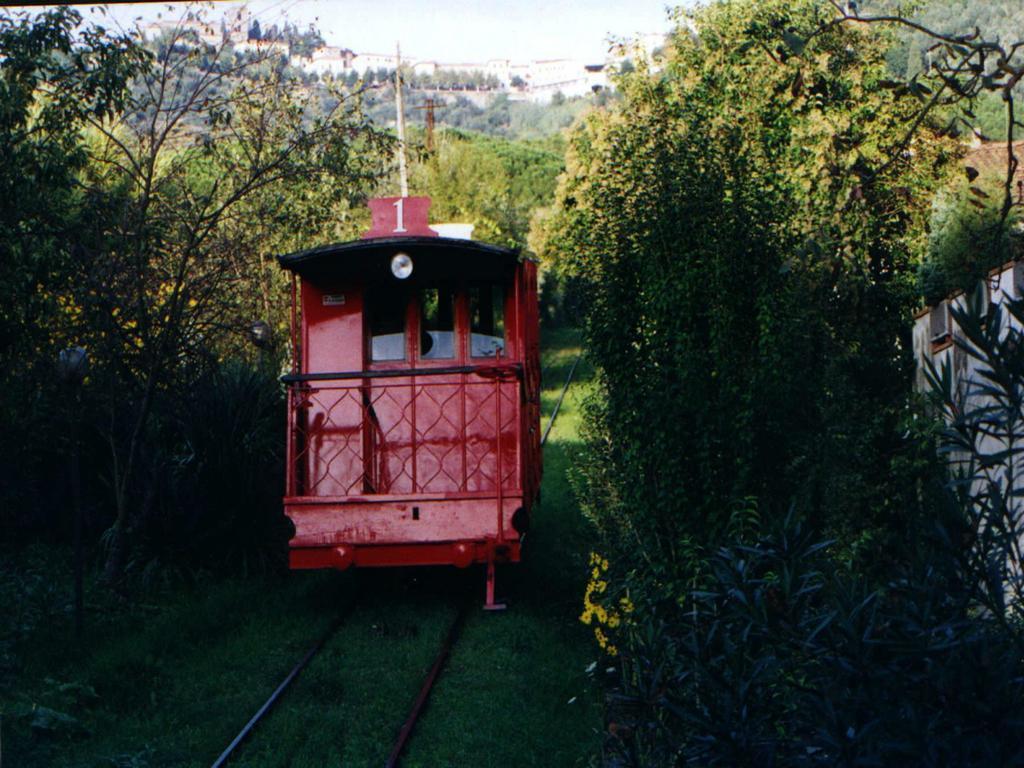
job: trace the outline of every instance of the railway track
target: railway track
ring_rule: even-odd
[[[214,762],[211,768],[221,768],[227,764],[229,760],[251,733],[259,722],[267,715],[292,683],[313,658],[335,634],[345,620],[355,607],[356,599],[352,599],[344,610],[332,623],[328,629],[306,653],[302,658],[291,670],[263,704],[250,719],[238,734]]]
[[[464,599],[446,635],[439,651],[423,682],[407,718],[399,732],[386,763],[386,768],[396,768],[421,714],[425,708],[431,692],[444,667],[453,646],[456,641],[467,614],[470,603],[469,599]]]
[[[461,600],[455,616],[445,634],[432,664],[423,680],[418,693],[389,753],[384,768],[397,768],[420,717],[427,705],[431,692],[442,673],[467,617],[471,600],[468,595]],[[258,725],[273,709],[294,681],[336,633],[355,609],[358,602],[357,596],[351,600],[322,636],[314,643],[213,763],[211,768],[224,768],[249,738]],[[564,383],[541,440],[541,446],[545,445],[581,358],[577,356]]]

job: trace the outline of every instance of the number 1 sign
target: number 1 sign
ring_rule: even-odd
[[[383,237],[409,237],[416,236],[437,237],[437,233],[429,228],[429,211],[431,200],[426,195],[417,197],[395,197],[375,198],[368,201],[372,218],[371,228],[363,235],[363,239]]]

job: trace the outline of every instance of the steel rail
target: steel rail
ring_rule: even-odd
[[[212,765],[211,768],[221,768],[226,765],[233,752],[238,748],[264,716],[269,712],[289,686],[310,661],[323,647],[334,634],[355,606],[354,598],[342,613],[332,623],[328,629],[293,668]]]
[[[540,443],[542,447],[545,445],[561,406],[576,369],[581,359],[582,355],[577,356],[570,370],[557,402],[544,432]]]
[[[384,768],[396,768],[418,720],[426,705],[433,687],[441,672],[450,654],[451,649],[457,639],[468,610],[469,600],[465,599],[461,606],[424,681],[407,718],[400,731]]]

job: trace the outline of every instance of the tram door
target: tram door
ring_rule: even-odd
[[[367,475],[375,493],[400,494],[430,492],[449,493],[461,490],[463,471],[462,433],[463,421],[461,374],[450,371],[461,364],[461,335],[458,331],[459,292],[453,284],[395,286],[391,284],[368,287],[366,295],[367,345],[367,370],[382,374],[368,378],[365,396],[367,405]],[[416,376],[400,375],[411,369],[418,371]]]
[[[373,493],[451,493],[493,490],[497,480],[495,401],[499,391],[494,381],[453,369],[484,364],[505,354],[506,340],[505,320],[506,298],[503,287],[496,284],[465,285],[444,282],[398,288],[393,283],[366,289],[367,371],[382,373],[366,380],[365,473]],[[504,414],[501,419],[506,428],[515,423],[518,400],[515,383],[499,384]],[[511,450],[503,475],[516,468],[514,428],[503,443]],[[416,377],[400,374],[414,368]]]
[[[359,286],[348,284],[319,284],[303,280],[302,310],[305,318],[302,361],[303,373],[337,374],[337,378],[328,378],[308,382],[298,417],[302,442],[296,455],[300,495],[327,497],[346,496],[365,492],[364,472],[365,458],[361,380],[351,374],[363,371],[363,293]]]

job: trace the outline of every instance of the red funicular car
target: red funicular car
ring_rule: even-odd
[[[285,511],[296,529],[290,544],[291,568],[449,564],[461,567],[480,562],[487,565],[487,606],[494,606],[494,563],[519,561],[521,541],[540,482],[539,388],[540,384],[536,265],[511,250],[465,239],[441,237],[427,226],[428,197],[372,199],[373,228],[362,239],[279,256],[280,265],[293,273],[293,372],[284,378],[288,386],[287,469]]]

